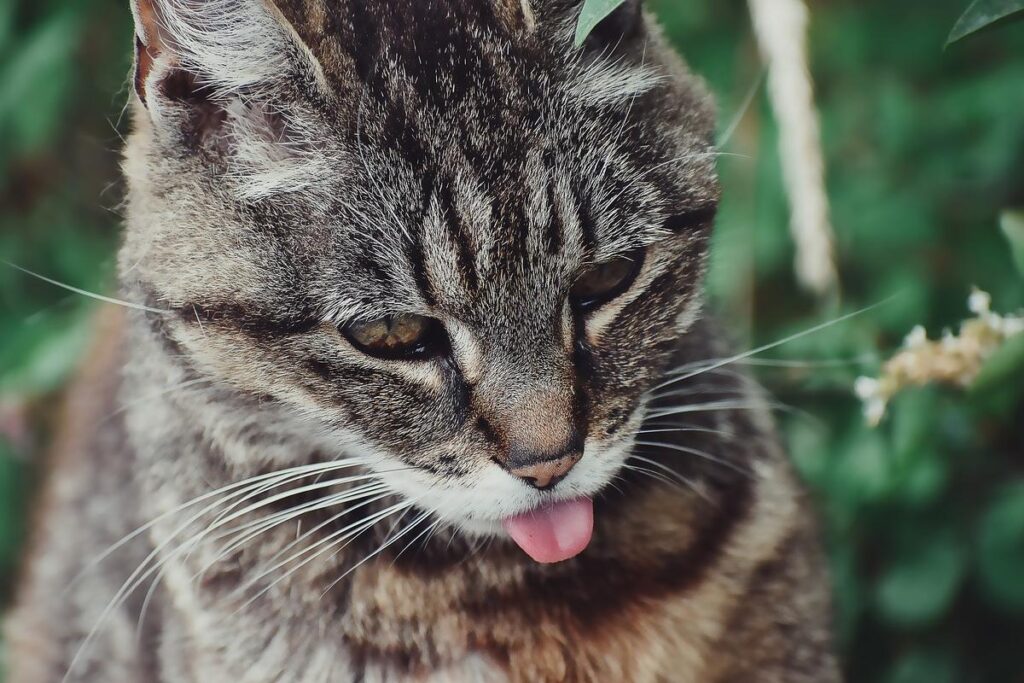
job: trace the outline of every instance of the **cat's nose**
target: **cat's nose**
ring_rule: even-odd
[[[578,430],[570,425],[563,441],[553,448],[547,443],[548,448],[541,449],[531,442],[515,442],[511,444],[503,465],[508,472],[538,489],[548,489],[553,487],[565,478],[583,456],[583,440]]]
[[[523,392],[509,400],[508,392],[504,392],[503,401],[490,403],[488,414],[480,422],[487,428],[484,432],[498,448],[494,458],[506,471],[538,489],[550,489],[567,476],[572,468],[579,462],[584,452],[585,432],[578,420],[571,390],[548,389],[540,391]]]
[[[570,454],[552,459],[548,459],[515,466],[511,462],[507,463],[508,471],[513,475],[520,478],[537,489],[543,490],[552,488],[565,478],[582,457],[582,453],[575,452]]]

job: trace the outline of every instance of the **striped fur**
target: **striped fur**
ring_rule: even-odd
[[[556,0],[138,0],[136,129],[126,151],[129,217],[120,263],[124,297],[165,313],[132,311],[116,337],[124,342],[122,409],[97,432],[73,438],[81,467],[60,469],[14,624],[22,643],[14,652],[19,681],[218,681],[831,681],[839,678],[829,648],[827,589],[808,512],[780,450],[756,387],[724,367],[656,391],[677,368],[727,353],[701,309],[700,284],[717,196],[710,101],[635,1],[623,5],[578,52],[571,47],[578,2]],[[254,476],[354,457],[383,493],[347,515],[335,507],[312,510],[231,547],[211,536],[178,553],[175,539],[209,530],[210,521],[169,514],[187,501]],[[499,521],[557,499],[595,496],[597,532],[584,554],[556,566],[536,565],[508,542]],[[417,362],[378,360],[350,345],[338,327],[393,313],[416,313],[442,321],[450,344],[446,356]],[[584,458],[552,492],[532,489],[496,464],[521,444],[555,443],[571,432],[584,440]],[[591,315],[567,304],[567,291],[586,267],[641,249],[644,263],[630,290]],[[54,595],[79,570],[90,547],[98,551],[151,518],[159,521],[110,559],[107,570],[87,572],[65,602]],[[124,579],[150,551],[167,562],[150,597],[135,594],[105,611]],[[312,555],[344,525],[376,514],[382,521],[334,552]],[[305,497],[260,498],[281,515],[321,495],[312,487]],[[316,561],[275,566],[278,558],[303,551]],[[244,510],[237,523],[258,524],[266,510]]]

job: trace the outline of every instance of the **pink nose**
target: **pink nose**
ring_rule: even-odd
[[[582,454],[578,452],[555,459],[532,463],[517,467],[510,468],[509,472],[525,481],[538,489],[546,489],[555,485],[564,478],[581,459]]]

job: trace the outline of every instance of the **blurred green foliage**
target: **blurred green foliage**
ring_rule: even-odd
[[[779,173],[775,122],[763,97],[746,113],[721,162],[725,199],[714,244],[710,287],[718,309],[743,347],[767,343],[896,295],[879,308],[764,354],[783,363],[758,366],[757,371],[779,400],[800,409],[779,416],[797,465],[820,505],[836,588],[840,640],[849,681],[869,683],[1016,682],[1024,675],[1024,446],[1023,353],[1003,360],[991,380],[967,392],[927,387],[898,397],[882,428],[868,429],[850,387],[857,375],[876,374],[882,353],[895,348],[914,324],[925,324],[933,336],[966,316],[966,299],[973,284],[993,293],[995,310],[1012,311],[1024,305],[1024,283],[1006,238],[1018,229],[1002,212],[1024,204],[1024,25],[1005,25],[942,49],[949,31],[965,8],[963,0],[831,0],[813,3],[813,67],[818,89],[843,288],[842,299],[822,305],[801,292],[794,282],[786,200]],[[121,195],[117,170],[131,31],[126,0],[0,0],[0,257],[87,290],[110,291]],[[28,513],[25,508],[52,415],[53,400],[88,340],[90,303],[0,265],[0,600],[9,593]],[[762,72],[743,2],[661,0],[656,6],[669,33],[719,98],[724,128]]]

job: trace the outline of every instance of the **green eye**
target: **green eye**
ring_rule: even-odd
[[[391,360],[410,360],[422,358],[432,355],[440,349],[445,338],[440,322],[434,319],[412,314],[400,314],[363,322],[353,322],[342,328],[342,332],[355,347],[368,355]]]
[[[597,265],[588,270],[576,281],[570,293],[572,304],[578,310],[585,312],[596,309],[620,296],[628,290],[642,267],[644,255],[644,250],[637,250],[629,254]]]

